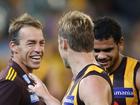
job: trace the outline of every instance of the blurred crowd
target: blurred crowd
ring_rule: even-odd
[[[0,69],[1,69],[6,66],[7,63],[10,57],[10,54],[8,48],[8,24],[16,17],[26,12],[37,18],[43,23],[44,27],[44,32],[46,36],[46,41],[47,41],[45,54],[42,63],[40,70],[36,70],[34,73],[41,79],[45,82],[47,86],[51,93],[56,97],[61,100],[66,90],[71,79],[71,73],[69,70],[65,70],[65,68],[58,52],[57,43],[57,22],[59,18],[65,11],[74,10],[80,10],[88,14],[94,19],[95,19],[102,16],[110,16],[116,19],[120,24],[124,33],[125,41],[125,48],[124,53],[136,58],[140,60],[140,47],[138,47],[140,44],[140,0],[0,0]]]

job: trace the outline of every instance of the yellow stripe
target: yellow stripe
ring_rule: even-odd
[[[128,57],[127,61],[127,65],[126,66],[124,78],[125,82],[124,83],[124,87],[130,88],[131,86],[133,89],[134,93],[134,97],[137,97],[138,98],[136,94],[136,91],[133,83],[134,81],[134,69],[137,63],[137,60],[136,60],[132,58]],[[136,102],[139,100],[136,100],[134,101],[134,98],[126,98],[126,104],[129,105],[135,105],[134,102],[138,103]]]
[[[113,83],[114,75],[112,74],[113,75],[109,75],[112,85]]]
[[[15,78],[17,74],[17,72],[15,72],[13,78],[11,80],[13,81]]]
[[[11,66],[9,72],[8,70],[8,75],[6,76],[6,80],[7,80],[11,73],[12,69],[12,68]]]
[[[62,101],[62,103],[64,103],[65,99],[69,94],[71,89],[74,84],[74,81],[72,81],[68,89],[67,90],[67,91]],[[61,104],[63,105],[65,104]]]
[[[78,97],[77,99],[78,91],[78,87],[79,83],[78,83],[72,93],[73,96],[75,96],[74,99],[74,105],[78,105]]]
[[[8,80],[12,80],[10,79],[12,78],[14,73],[16,72],[12,69],[12,72],[8,78]]]
[[[89,72],[92,71],[96,71],[100,73],[104,71],[103,69],[95,65],[91,65],[91,67],[90,65],[84,74],[83,77]]]

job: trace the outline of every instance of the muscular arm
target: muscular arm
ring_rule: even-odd
[[[93,75],[95,76],[91,75],[93,76],[89,76],[83,79],[80,84],[79,89],[79,94],[80,98],[85,104],[86,105],[111,105],[112,100],[112,96],[111,89],[107,81],[101,77],[99,76]]]
[[[139,101],[140,100],[140,68],[139,68],[136,74],[136,86],[138,90],[139,97]],[[140,105],[140,102],[139,103],[139,105]]]

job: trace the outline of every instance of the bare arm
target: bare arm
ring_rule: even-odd
[[[80,98],[85,104],[86,105],[111,105],[112,99],[112,94],[111,89],[107,81],[101,77],[99,76],[95,76],[95,75],[93,76],[89,76],[83,79],[80,84],[79,88],[79,92]]]
[[[29,87],[29,91],[35,92],[39,97],[43,98],[43,99],[46,104],[47,105],[60,105],[60,101],[54,97],[50,94],[47,88],[41,80],[34,75],[32,74],[30,74],[30,76],[35,82],[36,83],[35,86],[31,85],[27,86]]]
[[[136,75],[136,86],[138,90],[139,98],[140,100],[140,68],[139,68]],[[140,105],[140,103],[138,104]]]

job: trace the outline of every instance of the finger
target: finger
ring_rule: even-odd
[[[34,86],[32,85],[28,85],[28,91],[30,92],[34,92]]]
[[[29,73],[29,77],[35,81],[35,83],[39,82],[40,80],[38,77],[33,74]]]
[[[34,89],[34,86],[32,85],[28,85],[28,88],[32,90]]]

